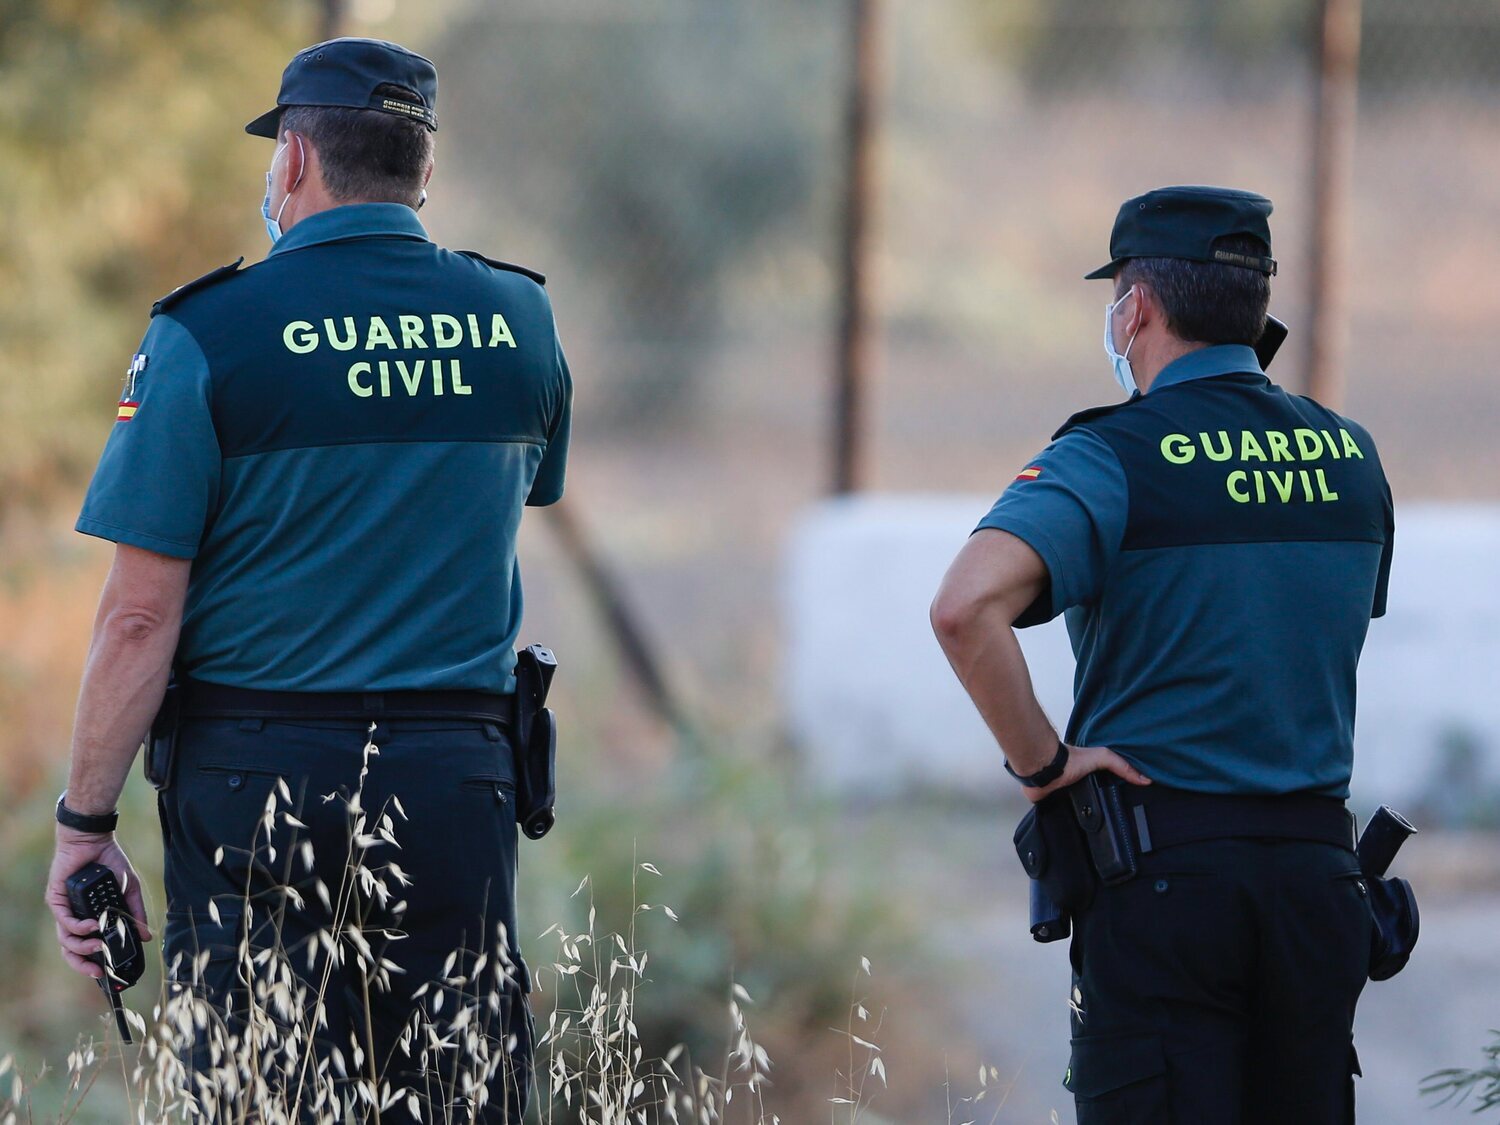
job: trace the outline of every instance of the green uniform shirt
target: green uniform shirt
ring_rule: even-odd
[[[296,691],[513,690],[513,652],[523,609],[515,546],[523,506],[551,504],[562,496],[570,421],[571,381],[540,276],[433,245],[412,210],[399,204],[357,204],[322,212],[295,224],[261,264],[208,275],[160,302],[132,368],[118,417],[83,505],[78,531],[193,561],[178,657],[179,668],[195,679],[256,689]]]
[[[1016,623],[1024,628],[1064,614],[1077,660],[1074,707],[1065,735],[1072,744],[1111,747],[1158,783],[1195,791],[1248,794],[1314,793],[1346,798],[1352,769],[1357,664],[1371,617],[1384,614],[1394,535],[1393,505],[1374,443],[1362,426],[1271,384],[1249,346],[1204,347],[1167,365],[1142,397],[1074,417],[1008,488],[978,527],[1005,530],[1029,543],[1046,564],[1049,582],[1041,598]]]

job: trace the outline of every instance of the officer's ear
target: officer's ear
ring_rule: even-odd
[[[277,186],[283,194],[289,194],[303,181],[310,170],[308,166],[310,146],[306,138],[299,133],[291,132],[284,132],[280,139],[285,146],[276,176],[279,181]]]
[[[1154,323],[1165,323],[1164,312],[1157,296],[1148,285],[1140,281],[1135,281],[1134,286],[1136,293],[1135,306],[1130,318],[1133,323],[1126,326],[1126,332],[1130,334],[1137,333]]]

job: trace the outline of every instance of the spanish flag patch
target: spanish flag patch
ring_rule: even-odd
[[[1041,467],[1037,466],[1031,466],[1019,473],[1015,479],[1017,481],[1033,480],[1038,478],[1043,471]]]
[[[148,357],[144,354],[136,354],[132,358],[129,368],[127,369],[124,389],[118,405],[117,422],[131,420],[135,415],[139,407],[137,396],[138,383],[148,364]]]

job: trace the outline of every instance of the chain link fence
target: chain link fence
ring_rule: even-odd
[[[831,481],[834,343],[845,93],[851,56],[849,0],[532,0],[500,6],[462,0],[420,6],[349,0],[343,31],[403,39],[432,54],[443,72],[439,169],[426,219],[438,239],[546,270],[579,386],[573,497],[695,703],[729,723],[774,713],[778,560],[789,526]],[[889,0],[880,6],[886,83],[879,99],[879,186],[873,209],[877,363],[869,440],[877,489],[997,492],[1067,413],[1112,394],[1097,335],[1105,288],[1080,279],[1104,254],[1112,215],[1123,197],[1167,182],[1216,182],[1258,189],[1277,201],[1275,310],[1294,330],[1274,373],[1295,387],[1305,376],[1317,4],[1310,0],[1227,5],[1200,0]],[[15,95],[0,116],[0,143],[18,170],[3,198],[21,221],[0,240],[0,289],[10,357],[0,465],[10,503],[76,489],[110,423],[112,395],[150,300],[188,276],[263,245],[254,206],[264,155],[235,128],[263,104],[290,44],[312,35],[317,6],[283,3],[273,31],[243,4],[207,9],[178,0],[131,0],[98,19],[17,5],[0,38]],[[1399,499],[1497,497],[1500,472],[1490,427],[1500,401],[1489,363],[1498,304],[1487,258],[1500,237],[1500,197],[1493,188],[1500,124],[1500,8],[1490,0],[1366,0],[1350,227],[1348,409],[1376,432]],[[553,542],[531,536],[534,630],[596,665],[569,678],[598,697],[618,672]],[[26,67],[73,54],[88,65],[73,111],[42,93]],[[127,114],[143,97],[159,107],[151,129]],[[157,35],[156,11],[177,30]]]
[[[446,98],[437,233],[547,270],[578,382],[575,497],[704,707],[726,701],[728,721],[770,704],[774,680],[776,575],[780,544],[801,507],[824,493],[830,474],[836,242],[842,178],[841,107],[850,55],[847,4],[560,0],[544,5],[462,8],[434,24],[428,47],[442,63]],[[1193,0],[937,0],[886,5],[874,274],[880,309],[873,442],[876,488],[997,492],[1067,413],[1113,393],[1096,337],[1106,287],[1080,280],[1103,256],[1119,200],[1165,182],[1209,182],[1252,188],[1276,201],[1274,309],[1294,330],[1274,374],[1296,388],[1305,371],[1317,7],[1305,0],[1231,6]],[[1348,408],[1376,432],[1399,498],[1500,497],[1491,426],[1500,398],[1487,364],[1500,299],[1487,281],[1488,249],[1500,244],[1500,202],[1492,186],[1500,145],[1500,7],[1483,0],[1367,0],[1363,20],[1362,83],[1350,214]],[[569,630],[561,588],[533,609],[549,630]]]

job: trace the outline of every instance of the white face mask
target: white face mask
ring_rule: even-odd
[[[1134,285],[1127,292],[1114,302],[1107,305],[1104,330],[1104,349],[1112,364],[1114,378],[1126,395],[1133,395],[1139,390],[1128,356],[1139,329],[1132,334],[1123,354],[1117,351],[1114,343],[1112,327],[1112,318],[1120,303],[1135,292]]]
[[[273,245],[281,236],[280,217],[291,194],[300,183],[303,172],[299,172],[298,178],[278,209],[274,218],[270,213],[270,198],[273,173],[277,159],[289,142],[285,142],[274,152],[271,167],[266,174],[266,190],[263,200],[261,212],[265,221],[267,232]],[[299,153],[303,152],[300,136],[298,136]]]

